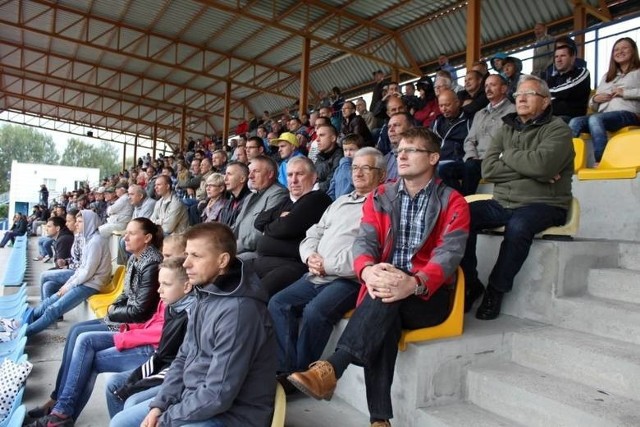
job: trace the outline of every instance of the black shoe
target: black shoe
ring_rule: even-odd
[[[299,391],[287,378],[289,374],[285,373],[283,374],[278,374],[276,377],[277,381],[281,384],[284,390],[286,395],[291,395],[299,392]]]
[[[497,291],[490,286],[488,286],[484,296],[483,300],[476,313],[476,318],[483,320],[492,320],[498,317],[500,313],[501,305],[503,296],[502,292]]]
[[[485,290],[484,285],[478,280],[477,280],[466,287],[465,294],[465,304],[464,311],[465,313],[469,312],[472,308],[476,300],[484,294]]]

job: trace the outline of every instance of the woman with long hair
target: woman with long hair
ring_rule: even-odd
[[[38,419],[31,426],[47,426],[49,411],[55,410],[60,421],[60,426],[71,425],[88,401],[97,374],[101,372],[119,372],[137,367],[147,359],[159,342],[164,318],[164,307],[158,303],[158,272],[162,257],[163,229],[146,218],[135,218],[128,223],[124,238],[126,250],[132,254],[127,264],[125,272],[125,286],[123,292],[109,308],[105,318],[78,323],[70,329],[65,346],[55,388],[50,396],[50,400],[42,406],[29,411],[29,417]]]
[[[578,137],[583,131],[591,134],[596,163],[600,161],[608,140],[607,132],[616,131],[627,126],[640,125],[640,59],[636,42],[630,38],[625,37],[616,41],[613,47],[608,71],[601,81],[594,96],[590,99],[590,108],[596,112],[592,115],[573,118],[569,123],[574,137]]]

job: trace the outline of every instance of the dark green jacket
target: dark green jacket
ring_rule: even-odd
[[[551,116],[551,108],[547,108],[544,113],[523,125],[515,112],[503,117],[504,124],[494,137],[482,163],[482,175],[484,179],[495,184],[493,198],[506,208],[516,208],[535,203],[541,203],[567,209],[572,199],[571,186],[573,171],[574,152],[570,128],[559,118]],[[560,174],[559,181],[553,178]]]

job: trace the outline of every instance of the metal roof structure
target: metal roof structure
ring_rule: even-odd
[[[405,77],[418,76],[433,68],[439,54],[447,54],[455,65],[465,61],[467,2],[449,0],[61,0],[0,0],[0,108],[110,131],[159,139],[177,145],[182,135],[199,137],[222,131],[226,91],[229,86],[231,101],[229,112],[232,124],[266,110],[278,113],[299,99],[303,44],[307,38],[310,44],[309,99],[314,100],[320,91],[336,86],[346,90],[361,90],[371,83],[371,72],[378,69]],[[536,22],[548,23],[551,33],[572,30],[575,7],[585,7],[592,15],[609,17],[640,10],[640,2],[629,0],[480,0],[482,55],[490,55],[506,44],[522,45],[534,41],[532,28]]]

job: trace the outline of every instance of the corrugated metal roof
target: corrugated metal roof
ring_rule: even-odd
[[[311,92],[326,91],[336,85],[344,90],[369,84],[372,70],[382,69],[390,73],[394,67],[405,73],[422,74],[442,53],[452,56],[454,64],[461,62],[466,48],[466,2],[450,0],[356,0],[348,2],[337,0],[312,1],[284,0],[116,0],[89,2],[73,0],[16,0],[0,4],[0,66],[8,70],[2,77],[4,104],[19,105],[27,114],[60,111],[67,102],[83,114],[74,114],[72,109],[64,109],[67,116],[128,130],[153,129],[149,124],[157,121],[165,126],[160,133],[176,139],[180,132],[181,112],[184,106],[193,132],[211,132],[211,125],[202,118],[207,117],[219,130],[222,126],[223,100],[227,79],[232,83],[232,125],[252,111],[279,111],[292,105],[300,93],[301,54],[304,36],[311,39],[310,72]],[[482,0],[481,5],[481,39],[484,54],[494,53],[507,38],[517,36],[513,43],[523,44],[534,39],[531,30],[535,22],[572,22],[572,2],[552,0]],[[618,8],[640,11],[640,2],[628,0],[607,0]],[[56,92],[54,83],[64,86],[66,81],[67,95]],[[84,91],[84,102],[70,94]],[[591,6],[600,7],[599,0],[587,0]],[[43,98],[41,103],[33,102],[34,93]]]

